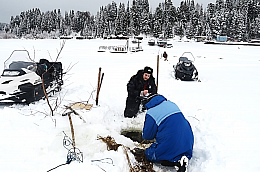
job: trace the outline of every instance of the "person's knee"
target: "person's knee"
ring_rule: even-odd
[[[124,111],[124,117],[129,118],[136,117],[136,114],[133,110],[127,109]]]
[[[157,145],[152,144],[150,147],[145,150],[146,159],[149,161],[153,162],[157,162],[155,154],[155,146]]]

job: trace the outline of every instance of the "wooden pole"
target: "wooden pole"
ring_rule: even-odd
[[[96,101],[96,105],[98,105],[98,99],[100,86],[100,82],[101,72],[101,67],[99,68],[98,81],[97,90]]]
[[[71,128],[71,131],[73,143],[72,145],[75,153],[75,139],[73,126],[71,116],[72,115],[68,114],[69,119]]]
[[[158,90],[158,85],[159,71],[159,55],[157,55],[157,79],[156,83],[157,87],[157,92]]]
[[[98,92],[100,92],[100,90],[101,88],[104,75],[104,74],[103,72],[101,78],[99,88]]]
[[[96,105],[98,105],[99,95],[102,83],[104,75],[104,73],[102,73],[102,74],[99,85],[98,90],[97,96]]]

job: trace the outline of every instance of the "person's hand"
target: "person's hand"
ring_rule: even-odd
[[[143,93],[145,96],[148,92],[148,90],[144,90]]]

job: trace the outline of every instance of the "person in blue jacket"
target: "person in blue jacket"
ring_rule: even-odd
[[[175,166],[178,172],[186,171],[188,164],[188,160],[192,158],[192,154],[194,141],[194,136],[191,127],[189,123],[185,118],[178,106],[174,103],[166,99],[164,96],[156,94],[147,100],[145,106],[147,110],[145,118],[144,126],[142,135],[145,140],[157,140],[150,147],[145,150],[146,159],[152,162],[157,162],[163,165],[168,166]]]

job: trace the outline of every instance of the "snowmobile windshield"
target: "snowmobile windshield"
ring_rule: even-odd
[[[179,59],[179,63],[180,62],[188,61],[188,58],[186,57],[180,57]]]
[[[23,68],[33,71],[37,70],[36,69],[36,63],[32,61],[29,55],[28,51],[24,50],[16,50],[14,51],[13,51],[9,58],[5,61],[4,65],[4,69],[17,70],[21,70]]]
[[[195,60],[195,58],[191,52],[185,52],[180,56],[179,61],[179,62],[183,61],[187,61],[187,60],[191,62],[194,62]]]
[[[24,68],[32,71],[35,71],[36,67],[36,64],[32,62],[16,61],[14,61],[10,64],[8,69],[13,70],[20,70]]]

